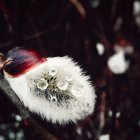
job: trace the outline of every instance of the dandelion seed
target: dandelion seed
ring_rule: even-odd
[[[61,90],[66,90],[68,87],[68,83],[65,81],[60,81],[57,83],[57,87]]]
[[[57,103],[57,98],[54,96],[52,96],[51,99],[51,101],[55,103],[56,101]]]
[[[57,70],[55,68],[51,68],[49,71],[49,75],[54,76],[57,74]]]
[[[40,79],[37,83],[37,87],[42,90],[43,90],[47,89],[48,85],[48,82],[44,79]]]

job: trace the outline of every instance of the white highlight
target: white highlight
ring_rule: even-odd
[[[0,140],[5,140],[4,136],[0,135]]]
[[[107,134],[105,135],[101,135],[99,139],[100,140],[110,140],[109,135]]]
[[[138,126],[140,126],[140,119],[138,122]]]
[[[129,61],[126,61],[125,59],[124,52],[120,52],[118,53],[117,53],[111,56],[108,60],[107,64],[109,68],[113,73],[118,74],[122,74],[126,72],[129,67]]]
[[[95,91],[89,80],[89,76],[86,76],[83,72],[81,68],[70,58],[66,56],[64,57],[60,57],[48,58],[47,61],[40,65],[34,68],[25,74],[16,78],[8,77],[8,75],[5,75],[5,77],[17,95],[24,104],[25,106],[29,108],[29,110],[37,114],[51,122],[54,123],[64,124],[73,121],[71,122],[76,122],[79,120],[83,119],[92,113],[94,109],[96,94],[95,96]],[[67,99],[69,100],[63,99],[59,104],[57,97],[53,96],[51,97],[51,101],[46,99],[47,98],[38,97],[35,92],[38,92],[35,90],[36,82],[34,81],[37,81],[42,78],[45,72],[50,70],[54,68],[54,66],[57,71],[57,73],[55,77],[56,82],[65,80],[66,77],[71,76],[69,88],[61,93],[58,92],[56,87],[54,88],[58,95],[61,94],[66,95],[73,98]],[[81,89],[83,93],[79,96],[74,96],[71,91],[71,88],[75,86],[76,85],[82,85]],[[53,88],[54,85],[49,87],[49,85],[48,84],[48,88]],[[50,93],[45,93],[48,94]]]
[[[116,118],[119,118],[121,114],[122,113],[118,112],[116,114]]]
[[[119,18],[118,16],[114,25],[114,30],[115,32],[119,30],[121,28],[123,21],[122,17],[119,16]]]
[[[21,121],[22,119],[20,115],[16,115],[15,117],[17,121]]]
[[[96,46],[97,50],[99,55],[103,55],[105,51],[105,48],[103,44],[101,43],[97,43]]]
[[[136,16],[135,19],[136,22],[139,27],[140,25],[140,16]]]
[[[140,1],[136,0],[135,2],[134,0],[133,7],[133,13],[135,17],[135,21],[138,27],[140,27]]]
[[[140,14],[140,1],[136,0],[138,1],[134,1],[133,6],[133,11],[134,15],[136,15]]]
[[[82,132],[81,127],[77,127],[76,130],[77,134],[82,135]]]
[[[108,114],[111,118],[113,114],[112,110],[109,110]]]

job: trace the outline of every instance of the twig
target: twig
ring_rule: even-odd
[[[40,125],[39,122],[32,117],[31,114],[27,108],[25,108],[23,104],[17,96],[16,94],[11,88],[8,83],[2,75],[1,73],[0,75],[0,89],[10,100],[12,104],[14,104],[20,114],[24,120],[28,120],[29,122],[29,124],[30,122],[32,126],[39,131],[42,137],[42,139],[47,140],[47,139],[51,140],[49,139],[53,140],[57,140],[57,138],[56,138],[48,132],[48,130]]]
[[[83,19],[87,18],[86,17],[86,13],[87,15],[85,8],[84,7],[79,0],[70,0],[70,1],[75,7]]]

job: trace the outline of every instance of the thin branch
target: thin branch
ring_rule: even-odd
[[[11,88],[8,83],[2,75],[1,73],[0,75],[0,89],[10,100],[12,104],[14,104],[20,114],[24,120],[27,120],[33,127],[39,131],[42,137],[42,139],[46,140],[48,139],[57,140],[57,138],[56,138],[48,132],[48,130],[40,125],[40,123],[31,116],[31,114],[27,108],[25,108],[23,104],[20,100],[16,94]]]
[[[83,19],[85,19],[87,14],[85,8],[84,7],[79,0],[69,0],[71,4],[75,5],[74,6],[77,10]]]

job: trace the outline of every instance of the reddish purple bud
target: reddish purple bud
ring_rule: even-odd
[[[31,69],[36,66],[43,63],[43,62],[47,61],[47,59],[43,57],[42,57],[38,54],[36,52],[27,50],[17,49],[18,50],[13,50],[8,53],[8,56],[5,64],[3,70],[9,74],[10,75],[14,77],[20,76],[20,75],[24,74]]]

